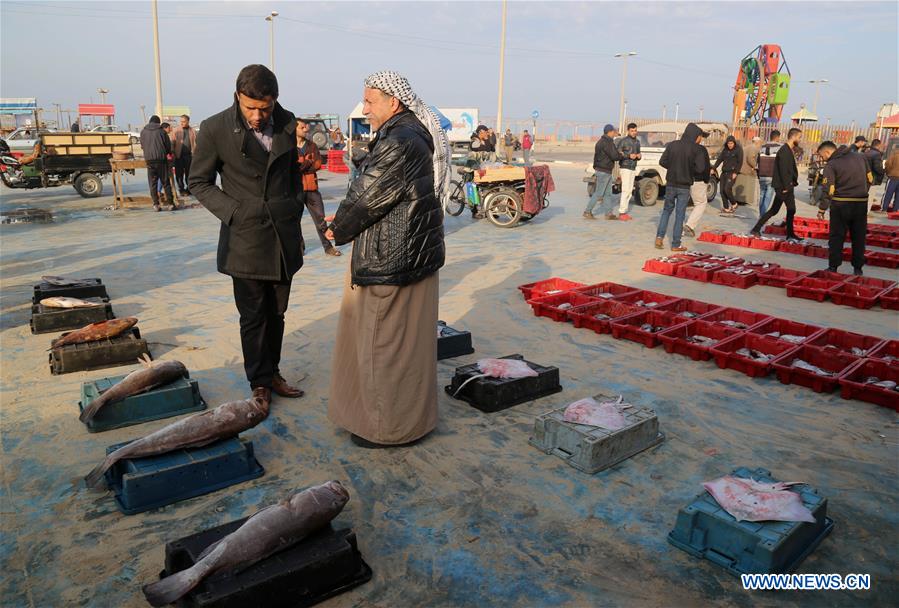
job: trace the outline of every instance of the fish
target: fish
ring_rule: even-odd
[[[763,335],[791,343],[795,344],[799,344],[806,340],[806,337],[797,335],[781,334],[780,332],[775,331]]]
[[[650,333],[656,333],[663,330],[665,328],[661,326],[654,326],[649,323],[645,323],[640,326],[640,330]]]
[[[76,279],[50,275],[40,277],[42,281],[51,285],[60,286],[71,286],[86,283],[89,279]]]
[[[718,322],[721,324],[739,329],[745,329],[749,326],[744,323],[732,320],[723,320]]]
[[[66,309],[81,308],[104,306],[104,303],[100,302],[92,302],[77,298],[67,297],[50,297],[40,300],[40,304],[45,307],[52,308],[62,308]]]
[[[93,419],[102,408],[108,405],[122,400],[133,395],[140,394],[170,383],[181,377],[189,377],[188,371],[182,362],[173,360],[167,361],[153,361],[144,353],[143,358],[139,360],[143,367],[129,374],[119,382],[105,391],[84,408],[79,417],[80,421],[86,423]]]
[[[645,302],[644,300],[640,300],[635,303],[636,306],[651,308],[658,306],[658,302]]]
[[[318,530],[328,525],[343,509],[349,499],[349,492],[335,479],[323,484],[311,487],[286,499],[257,511],[237,529],[220,540],[206,547],[193,566],[142,587],[145,598],[154,607],[164,606],[175,602],[183,597],[214,572],[231,569],[244,569],[277,553],[291,548]]]
[[[694,313],[690,311],[682,311],[684,312],[676,313],[680,316],[682,316],[688,318],[695,318],[699,316],[697,313]]]
[[[851,350],[852,354],[857,356],[864,357],[866,356],[868,351],[864,349],[857,347],[852,347]]]
[[[517,359],[509,359],[486,358],[478,361],[477,366],[482,373],[471,377],[461,384],[457,390],[453,393],[454,398],[469,383],[477,379],[486,377],[503,378],[514,378],[535,377],[539,376],[538,372],[532,369],[525,361]]]
[[[558,310],[566,310],[572,308],[572,304],[570,303],[563,303],[557,306]]]
[[[133,327],[139,320],[135,317],[126,317],[124,318],[116,318],[101,322],[93,323],[64,335],[56,339],[51,342],[51,349],[71,344],[95,341],[112,338],[121,334]]]
[[[703,483],[703,487],[709,492],[719,505],[738,521],[794,521],[816,523],[813,513],[803,504],[799,494],[787,489],[790,485],[795,485],[800,482],[787,482],[765,483],[750,479],[731,476],[725,476],[715,480]]]
[[[622,406],[623,397],[619,397],[617,401],[598,402],[592,398],[581,399],[568,405],[563,414],[563,420],[573,423],[599,427],[614,431],[626,427],[627,422],[621,410],[629,405]]]
[[[129,443],[112,452],[84,478],[88,488],[96,488],[100,486],[106,471],[119,461],[128,458],[137,458],[163,454],[179,449],[200,447],[224,438],[233,437],[246,430],[255,426],[267,417],[269,410],[266,402],[257,398],[224,403],[211,410],[196,414],[170,424],[150,434]]]
[[[593,316],[593,319],[598,320],[608,320],[612,319],[612,317],[606,314],[600,313]]]
[[[712,345],[718,342],[716,339],[700,335],[696,335],[688,336],[686,339],[687,342],[692,343],[703,345]]]
[[[554,290],[550,290],[544,293],[546,294],[543,295],[554,295],[560,293],[562,293],[562,290],[556,289]]]
[[[766,354],[756,350],[744,347],[737,350],[735,354],[760,362],[768,362],[775,358],[775,355]]]
[[[872,376],[865,379],[864,384],[871,385],[883,388],[890,390],[899,390],[896,382],[889,380],[881,380],[877,377]]]
[[[899,361],[899,358],[889,355],[885,355],[879,358],[889,363],[895,361]]]
[[[596,296],[604,299],[611,299],[616,296],[611,293],[606,292],[604,293],[600,293],[596,294]]]
[[[792,363],[792,366],[804,370],[809,371],[818,375],[826,377],[831,377],[835,375],[834,373],[826,371],[821,368],[811,364],[801,359],[796,358]]]

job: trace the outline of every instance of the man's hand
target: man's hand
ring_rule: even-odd
[[[325,233],[326,239],[333,241],[334,239],[333,231],[329,227]],[[325,216],[323,219],[329,224],[334,221],[334,214],[329,216]]]
[[[734,173],[730,176],[732,177],[730,178],[735,180],[737,178],[737,174],[735,173]]]

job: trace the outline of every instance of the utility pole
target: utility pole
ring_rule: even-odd
[[[623,108],[623,114],[621,117],[621,133],[625,133],[626,132],[625,125],[627,113],[627,101],[625,98]]]
[[[152,17],[153,37],[155,69],[156,103],[155,114],[161,118],[163,113],[162,109],[163,105],[162,88],[160,59],[158,25],[158,13],[157,0],[152,0]]]
[[[809,83],[815,84],[815,95],[812,113],[816,115],[817,119],[817,105],[819,97],[819,85],[828,83],[830,81],[827,79],[817,79],[813,80],[808,80]]]
[[[664,122],[666,119],[667,106],[663,104],[662,109],[662,116],[661,120]]]
[[[701,104],[699,107],[699,121],[702,122],[703,120],[704,107]]]
[[[62,129],[61,105],[62,104],[56,103],[52,103],[52,105],[56,107],[57,119],[57,129]]]
[[[675,106],[675,116],[674,121],[676,125],[678,121],[679,111],[679,101]]]
[[[627,58],[631,56],[635,56],[638,54],[633,51],[617,53],[613,57],[623,59],[620,98],[620,104],[619,119],[618,123],[620,132],[624,130],[624,123],[626,110],[625,107],[625,90],[626,74]]]
[[[145,112],[145,105],[141,104],[143,105],[140,105],[140,109],[141,111],[143,124],[145,125],[147,124],[147,120]]]
[[[500,51],[499,78],[498,85],[498,98],[497,121],[496,129],[497,137],[502,137],[503,90],[504,84],[504,61],[506,37],[507,0],[502,0],[502,6],[501,38]]]
[[[265,17],[266,21],[270,22],[270,69],[273,73],[275,71],[274,54],[274,18],[280,14],[276,11],[271,11],[270,15]]]

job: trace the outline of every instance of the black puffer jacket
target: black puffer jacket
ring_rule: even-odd
[[[873,179],[865,161],[861,155],[851,153],[849,147],[841,146],[830,158],[825,166],[821,183],[824,188],[824,196],[829,201],[866,203],[868,199],[868,191]]]
[[[743,149],[733,136],[728,136],[722,149],[714,165],[714,169],[718,169],[719,166],[723,165],[723,174],[727,175],[732,174],[739,173],[743,163]],[[734,142],[734,147],[730,150],[727,145],[729,142]]]
[[[140,136],[140,143],[143,153],[144,158],[147,162],[164,161],[171,152],[171,141],[166,132],[162,130],[160,123],[150,122],[142,129]]]
[[[698,149],[695,139],[704,132],[695,124],[690,122],[685,128],[680,139],[667,144],[659,161],[660,166],[666,169],[666,183],[681,188],[688,188],[708,173],[708,158],[707,151]]]
[[[433,146],[431,135],[411,112],[406,111],[391,118],[380,128],[369,144],[369,153],[361,167],[361,174],[352,183],[345,200],[340,204],[331,227],[337,245],[354,242],[351,265],[353,284],[362,286],[375,285],[408,285],[427,277],[443,266],[445,259],[443,212],[435,194],[432,158]]]
[[[607,173],[612,173],[615,163],[623,158],[612,138],[605,134],[596,142],[594,156],[593,167],[595,171]]]

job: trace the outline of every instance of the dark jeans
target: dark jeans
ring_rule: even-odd
[[[829,267],[834,270],[840,267],[843,260],[843,248],[847,230],[851,238],[852,257],[851,262],[854,270],[861,270],[865,261],[864,257],[866,245],[867,223],[867,202],[846,202],[832,201],[830,207],[829,258]]]
[[[323,200],[320,191],[305,191],[305,205],[309,212],[317,232],[323,248],[326,250],[332,247],[332,245],[325,235],[327,228],[327,223],[324,219],[324,209]]]
[[[147,161],[147,172],[151,198],[154,205],[159,205],[158,186],[159,182],[162,181],[167,200],[170,204],[174,204],[174,200],[172,192],[171,183],[167,161],[164,160],[160,161]]]
[[[233,284],[235,303],[240,316],[240,334],[246,375],[252,387],[271,387],[274,375],[279,372],[279,366],[284,329],[284,314],[287,308],[292,280],[286,279],[278,282],[233,278]]]
[[[889,178],[881,204],[882,205],[881,209],[884,211],[895,211],[899,210],[899,178]]]
[[[179,192],[185,192],[188,190],[187,185],[189,178],[190,166],[192,159],[192,155],[183,155],[175,161],[176,182]]]
[[[736,180],[731,173],[728,173],[723,175],[721,183],[721,188],[722,208],[726,210],[739,205],[734,198],[733,190]]]
[[[671,242],[671,247],[680,247],[687,204],[690,197],[690,191],[689,187],[676,187],[669,183],[666,187],[664,206],[659,221],[657,233],[657,238],[664,238],[667,228],[670,216],[674,211],[675,217]]]
[[[772,206],[766,212],[759,220],[752,230],[754,232],[760,232],[762,227],[771,219],[778,214],[782,206],[786,205],[786,237],[796,239],[793,222],[796,211],[794,192],[793,187],[784,192],[776,192]]]

